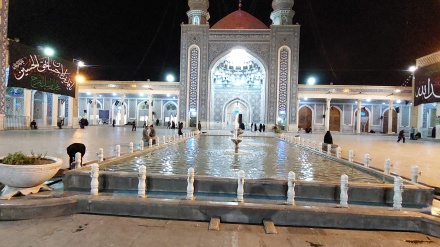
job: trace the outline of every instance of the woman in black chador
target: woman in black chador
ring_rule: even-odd
[[[331,131],[327,131],[324,137],[324,143],[329,144],[333,144],[333,141],[332,136],[330,132]]]

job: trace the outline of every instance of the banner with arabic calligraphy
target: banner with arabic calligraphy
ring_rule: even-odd
[[[11,42],[9,46],[10,54],[10,64],[11,66],[9,72],[8,87],[18,87],[32,89],[40,91],[75,97],[75,84],[76,66],[72,63],[59,58],[43,56],[38,50],[32,48],[16,42]]]
[[[415,74],[414,97],[414,106],[422,104],[429,103],[440,102],[440,63],[435,64],[420,68],[418,68]]]

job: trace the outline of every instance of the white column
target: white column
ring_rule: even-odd
[[[93,125],[97,125],[97,120],[96,116],[98,115],[97,106],[97,95],[95,92],[93,95],[94,98],[92,103],[93,109]]]
[[[298,132],[299,120],[299,106],[300,100],[298,97],[298,100],[296,102],[296,129],[295,129],[291,131]],[[312,126],[311,126],[313,130],[313,123],[314,121],[315,123],[315,119],[312,119],[313,122],[312,121]]]
[[[30,89],[24,89],[24,116],[29,118],[25,124],[27,125],[25,126],[30,126],[30,121],[32,121],[31,110],[32,104],[31,100],[31,96],[32,90]]]
[[[391,99],[389,102],[388,122],[388,134],[391,134],[392,132],[392,127],[393,111],[393,102]]]
[[[152,104],[153,100],[152,94],[148,94],[149,100],[149,107],[148,120],[147,125],[154,124],[153,121],[152,116],[153,108]]]
[[[125,94],[121,94],[121,120],[120,125],[125,125],[126,121],[125,114]]]
[[[361,112],[362,100],[358,99],[357,102],[357,107],[356,124],[356,133],[359,134],[360,134],[361,130]]]
[[[78,106],[74,107],[75,102],[77,105],[79,101],[72,97],[69,97],[68,100],[68,126],[72,126],[72,128],[79,128],[78,110]],[[76,115],[74,111],[74,110],[76,109]]]
[[[331,99],[326,99],[326,103],[325,116],[325,131],[328,131],[329,130],[330,118],[330,105]]]
[[[52,94],[52,127],[57,127],[58,117],[59,117],[58,110],[59,103],[58,101],[59,95],[57,94]]]
[[[440,103],[437,103],[436,110],[436,134],[435,139],[440,139],[439,129],[440,127]]]

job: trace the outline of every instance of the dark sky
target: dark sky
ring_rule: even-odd
[[[166,74],[173,73],[178,77],[180,49],[180,24],[189,22],[186,13],[188,9],[187,0],[134,0],[126,1],[104,0],[10,0],[8,38],[19,37],[21,43],[34,47],[48,45],[52,46],[57,52],[57,56],[67,60],[80,59],[93,66],[82,69],[87,78],[97,80],[164,80]],[[293,22],[301,24],[300,63],[300,74],[299,83],[305,83],[306,78],[312,75],[316,76],[319,84],[356,85],[402,85],[408,77],[407,68],[415,63],[415,59],[440,50],[440,0],[295,0]],[[244,0],[242,9],[253,15],[269,26],[272,0]],[[238,0],[210,0],[210,22],[211,26],[228,14],[238,9]]]

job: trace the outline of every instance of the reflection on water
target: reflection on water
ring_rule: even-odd
[[[289,171],[295,171],[297,180],[312,181],[326,181],[339,182],[342,174],[348,174],[350,182],[382,183],[382,180],[336,162],[294,147],[283,141],[272,138],[243,138],[238,154],[235,153],[234,145],[230,137],[208,136],[202,136],[198,138],[192,138],[184,141],[147,154],[141,157],[137,157],[132,160],[119,163],[106,167],[106,171],[138,171],[139,166],[143,165],[147,166],[147,173],[171,174],[187,174],[188,167],[194,167],[196,175],[207,175],[219,177],[236,177],[239,170],[244,170],[247,178],[259,179],[266,178],[286,179]]]

